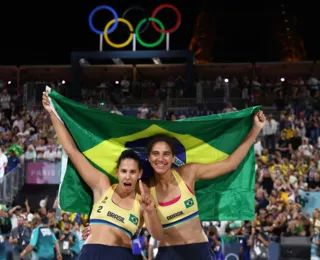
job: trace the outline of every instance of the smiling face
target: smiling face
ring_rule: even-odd
[[[116,174],[118,178],[120,188],[128,192],[134,191],[138,180],[141,178],[142,174],[142,170],[139,169],[139,164],[136,160],[127,158],[121,160],[117,169],[116,170]]]
[[[149,161],[156,175],[157,174],[164,174],[171,170],[171,166],[174,161],[174,155],[168,143],[167,143],[163,141],[159,141],[159,142],[154,143],[149,154]]]

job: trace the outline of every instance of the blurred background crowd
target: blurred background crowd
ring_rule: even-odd
[[[320,116],[318,112],[318,105],[320,81],[314,76],[287,79],[276,76],[269,79],[260,79],[256,77],[218,77],[208,80],[197,78],[192,89],[184,87],[185,79],[181,76],[171,76],[164,80],[135,80],[125,77],[118,81],[105,81],[90,87],[83,88],[81,92],[83,103],[116,114],[154,120],[176,120],[182,118],[208,115],[218,113],[227,113],[258,104],[263,106],[267,119],[265,127],[255,142],[256,166],[255,202],[256,216],[254,221],[220,221],[204,222],[203,227],[217,256],[220,260],[231,254],[228,247],[236,245],[235,255],[240,259],[270,259],[272,245],[281,243],[282,237],[301,237],[313,241],[310,249],[313,259],[319,259],[320,246],[320,212],[316,202],[320,195]],[[68,82],[62,81],[56,82],[27,82],[22,89],[16,89],[11,82],[2,82],[0,92],[0,202],[0,259],[20,259],[20,254],[29,244],[34,249],[23,259],[37,259],[37,255],[41,251],[31,239],[32,231],[40,225],[46,225],[54,231],[55,238],[64,259],[76,259],[84,241],[80,235],[88,220],[89,216],[61,211],[56,202],[59,180],[55,182],[43,181],[43,177],[57,177],[62,150],[48,116],[41,107],[41,93],[47,85],[66,96],[68,92]],[[154,259],[157,251],[157,242],[149,235],[147,230],[143,230],[133,241],[133,249],[138,259]]]

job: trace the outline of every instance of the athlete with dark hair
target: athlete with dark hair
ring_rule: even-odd
[[[266,118],[263,112],[259,111],[254,117],[254,124],[247,136],[235,151],[225,160],[208,164],[192,163],[176,168],[172,168],[175,158],[175,150],[174,143],[172,138],[164,135],[160,135],[153,137],[147,146],[148,154],[148,158],[154,172],[154,176],[146,183],[149,187],[162,225],[164,229],[164,236],[160,239],[159,250],[156,259],[161,260],[175,259],[188,260],[193,260],[196,254],[198,260],[216,259],[211,248],[208,239],[203,230],[199,219],[197,202],[194,190],[195,181],[202,179],[213,179],[228,173],[237,168],[248,152],[261,130],[264,126]]]
[[[119,182],[118,184],[112,184],[109,178],[100,171],[95,168],[78,149],[72,137],[64,125],[58,118],[53,111],[50,105],[48,94],[43,92],[43,106],[49,112],[53,126],[64,150],[82,178],[91,189],[93,193],[94,203],[90,218],[91,232],[77,259],[80,260],[86,259],[107,260],[112,260],[116,259],[129,260],[133,259],[131,247],[131,237],[145,224],[152,236],[159,238],[163,236],[163,229],[160,223],[154,204],[153,199],[149,194],[145,192],[140,181],[141,191],[141,196],[136,191],[136,186],[138,181],[142,175],[142,170],[139,156],[133,150],[127,150],[122,153],[119,158],[116,170],[116,174]]]

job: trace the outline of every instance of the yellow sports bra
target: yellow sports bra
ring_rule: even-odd
[[[151,186],[150,190],[154,200],[161,223],[164,228],[169,228],[180,224],[193,218],[198,217],[198,208],[197,201],[195,196],[191,190],[185,183],[178,173],[172,168],[172,173],[177,181],[181,194],[180,196],[168,202],[162,203],[157,200],[156,192],[154,183],[153,179],[151,182]]]
[[[112,197],[115,190],[118,184],[114,184],[109,188],[99,201],[94,204],[90,218],[90,225],[99,224],[105,224],[119,229],[126,233],[130,238],[133,236],[138,229],[140,224],[140,204],[139,202],[140,196],[137,192],[134,202],[134,205],[132,209],[124,209],[119,207],[112,201]]]

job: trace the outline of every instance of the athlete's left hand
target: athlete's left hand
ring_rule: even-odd
[[[139,186],[141,194],[140,200],[140,204],[142,208],[142,210],[147,212],[151,212],[155,209],[154,202],[153,198],[150,193],[144,186],[144,185],[140,179],[139,181]]]

